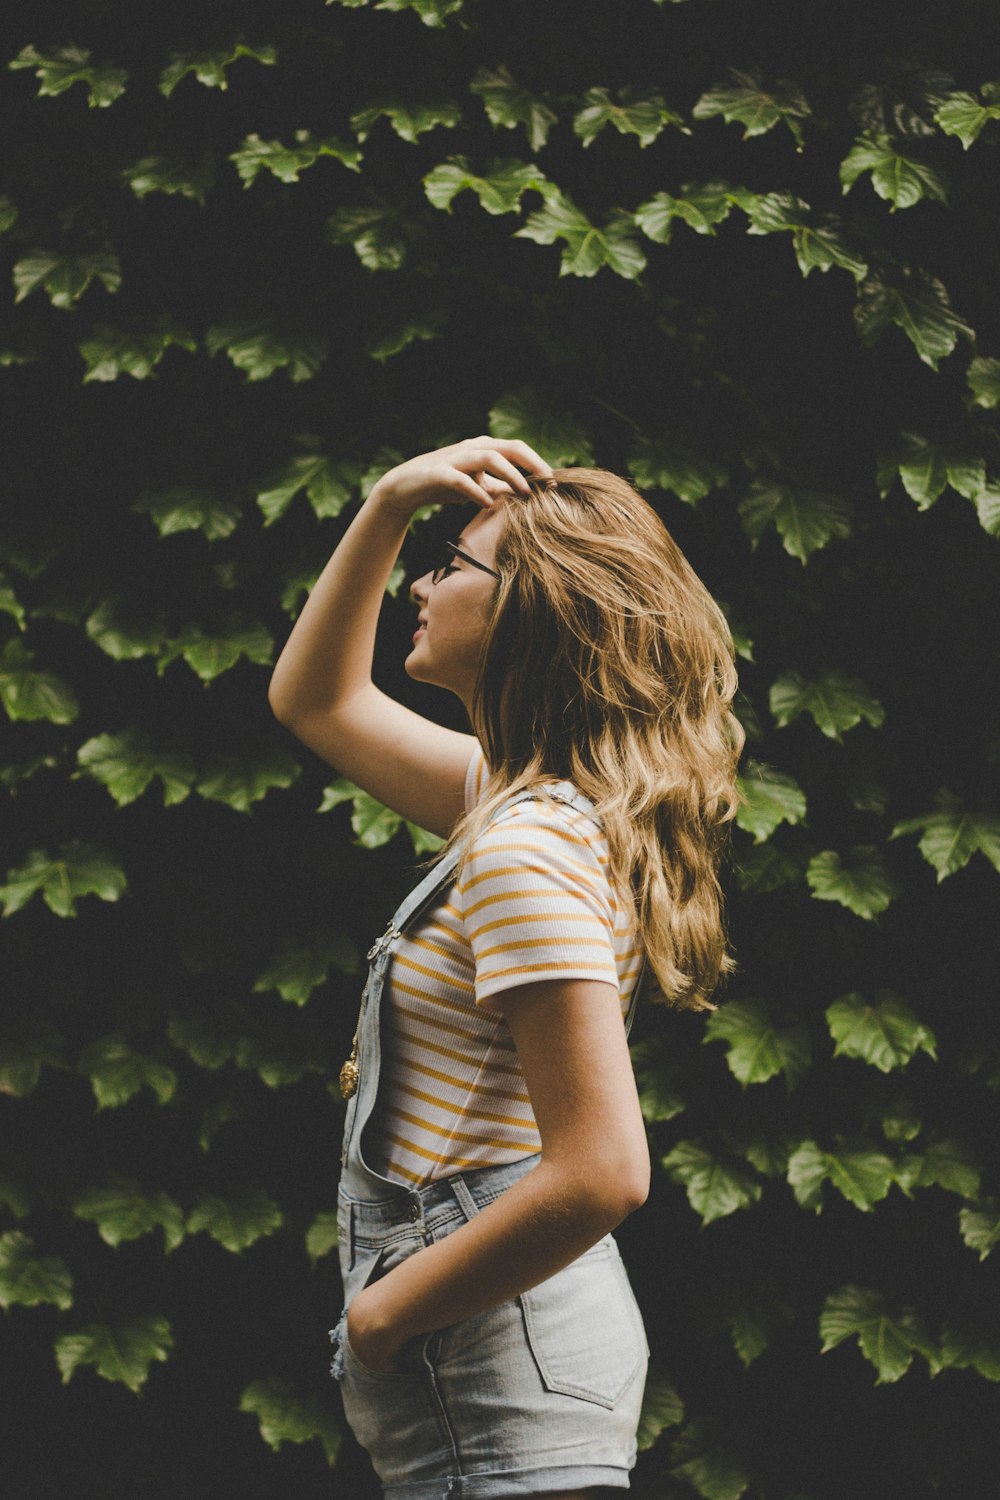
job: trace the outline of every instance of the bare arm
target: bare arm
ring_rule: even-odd
[[[649,1155],[616,989],[603,980],[541,980],[503,993],[498,999],[514,1036],[542,1140],[541,1163],[467,1223],[442,1240],[414,1254],[353,1299],[347,1325],[352,1346],[363,1363],[376,1370],[391,1371],[399,1346],[408,1338],[467,1319],[538,1284],[573,1261],[645,1200],[649,1179]]]
[[[548,465],[525,443],[484,438],[468,440],[406,461],[380,478],[353,520],[308,599],[275,668],[268,695],[275,715],[300,741],[370,795],[411,822],[447,839],[464,810],[465,778],[477,737],[442,726],[381,691],[371,679],[374,645],[386,583],[415,511],[428,503],[473,503],[489,509],[494,499],[526,484],[515,465],[540,473],[551,472]]]

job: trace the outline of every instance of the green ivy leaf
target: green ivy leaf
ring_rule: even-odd
[[[816,224],[810,222],[811,210],[805,202],[789,193],[773,193],[764,195],[746,195],[740,206],[746,209],[749,221],[748,234],[761,235],[779,232],[791,232],[794,252],[802,275],[807,277],[814,268],[826,273],[834,265],[846,270],[859,282],[868,272],[868,265],[851,247],[843,235],[839,218],[831,214],[823,215]]]
[[[210,540],[217,540],[231,535],[240,520],[241,508],[237,501],[220,499],[210,491],[182,485],[155,492],[143,492],[131,508],[137,513],[148,515],[156,526],[161,538],[184,531],[199,530]]]
[[[671,491],[688,504],[695,505],[713,489],[724,487],[728,481],[727,471],[714,460],[695,451],[673,436],[659,435],[655,437],[638,437],[628,456],[628,469],[639,488],[653,488]]]
[[[742,1462],[731,1452],[709,1441],[704,1423],[697,1421],[687,1424],[672,1443],[670,1474],[686,1481],[705,1500],[739,1500],[749,1486],[750,1479]]]
[[[250,1382],[240,1396],[239,1410],[258,1417],[261,1438],[275,1451],[285,1442],[302,1443],[316,1437],[321,1441],[330,1467],[334,1467],[341,1444],[341,1429],[328,1403],[315,1393],[305,1397],[299,1396],[288,1383],[276,1376]]]
[[[737,507],[744,531],[751,540],[751,546],[754,551],[762,537],[773,525],[781,537],[785,551],[805,564],[811,554],[828,544],[833,537],[848,538],[851,534],[852,507],[849,502],[834,494],[758,480],[753,483],[747,495]]]
[[[787,1178],[800,1207],[814,1209],[818,1214],[822,1207],[821,1187],[824,1181],[829,1180],[846,1200],[862,1211],[870,1211],[876,1203],[885,1197],[896,1179],[894,1165],[887,1155],[872,1148],[823,1150],[812,1140],[803,1140],[790,1156],[787,1167]]]
[[[505,65],[493,68],[482,67],[475,73],[469,90],[481,98],[490,123],[495,127],[508,128],[524,127],[531,149],[536,152],[545,146],[550,128],[557,122],[557,116],[542,97],[533,95],[516,83]]]
[[[336,1208],[335,1210],[321,1212],[315,1217],[306,1234],[305,1245],[313,1270],[319,1259],[324,1257],[338,1246],[338,1221]]]
[[[922,1130],[922,1122],[918,1116],[911,1101],[903,1097],[881,1111],[881,1125],[886,1138],[895,1143],[905,1143],[914,1139]]]
[[[122,1032],[114,1032],[96,1040],[83,1051],[78,1064],[78,1071],[90,1077],[98,1109],[121,1107],[146,1087],[154,1092],[160,1104],[168,1103],[176,1091],[177,1076],[174,1070],[152,1057],[137,1051]]]
[[[763,1186],[740,1166],[717,1157],[699,1140],[680,1141],[661,1161],[672,1180],[684,1187],[691,1207],[702,1216],[702,1226],[735,1211],[749,1207],[760,1199]]]
[[[272,788],[286,789],[294,784],[301,776],[301,764],[288,752],[273,751],[262,754],[222,755],[213,758],[193,788],[204,799],[223,803],[238,812],[249,812],[253,804],[261,801]]]
[[[936,371],[939,360],[953,352],[959,335],[972,340],[975,336],[973,330],[955,313],[943,284],[923,270],[902,267],[894,284],[872,273],[860,285],[854,315],[857,331],[863,343],[870,347],[876,343],[890,323],[894,323],[906,333],[922,361]]]
[[[236,1042],[235,1061],[239,1068],[255,1073],[268,1088],[274,1089],[297,1083],[309,1072],[321,1073],[330,1066],[329,1061],[319,1056],[315,1046],[302,1041],[295,1047],[274,1042],[266,1035],[257,1038],[243,1037]]]
[[[165,1033],[171,1044],[186,1053],[198,1067],[212,1071],[216,1071],[235,1056],[237,1038],[219,1028],[218,1024],[201,1014],[184,1017],[175,1012],[170,1012]]]
[[[967,382],[975,405],[988,409],[994,409],[1000,402],[1000,358],[978,356],[970,362],[967,372]]]
[[[170,345],[176,345],[194,353],[197,349],[197,340],[169,315],[164,315],[145,326],[128,330],[116,329],[104,324],[96,324],[90,336],[76,345],[87,366],[82,383],[94,381],[112,382],[125,373],[139,380],[150,378]]]
[[[356,844],[369,849],[383,846],[397,833],[402,822],[401,816],[372,797],[346,778],[340,778],[324,789],[323,798],[317,812],[325,813],[345,802],[353,803],[351,822]]]
[[[811,110],[797,83],[790,80],[778,80],[771,88],[765,88],[761,72],[757,69],[741,70],[729,68],[731,83],[717,85],[702,95],[692,109],[693,118],[701,120],[721,115],[727,123],[740,123],[744,125],[743,140],[766,133],[783,121],[792,134],[799,152],[803,148],[802,122],[811,116]]]
[[[797,884],[803,877],[807,861],[801,853],[781,850],[770,841],[762,845],[739,851],[739,857],[732,862],[737,882],[741,890],[763,894]]]
[[[420,136],[440,125],[451,129],[461,123],[461,106],[453,101],[431,101],[410,103],[397,94],[377,98],[350,116],[350,126],[360,142],[366,140],[378,119],[387,118],[396,134],[407,143],[417,144]]]
[[[19,1220],[27,1216],[32,1206],[31,1201],[22,1183],[7,1173],[0,1173],[0,1203],[7,1209]]]
[[[921,1352],[933,1366],[936,1357],[921,1319],[911,1307],[894,1314],[888,1310],[883,1294],[874,1289],[848,1284],[827,1295],[819,1320],[819,1330],[822,1341],[821,1352],[826,1353],[848,1338],[856,1336],[862,1353],[877,1372],[876,1385],[897,1381],[909,1369],[914,1352]]]
[[[46,1023],[39,1023],[21,1040],[6,1040],[0,1043],[0,1092],[16,1097],[25,1097],[36,1087],[43,1065],[62,1065],[64,1046],[63,1039]]]
[[[638,136],[640,147],[651,145],[668,125],[673,125],[689,136],[691,131],[684,124],[681,116],[668,108],[660,92],[642,85],[630,84],[618,90],[617,102],[613,101],[609,90],[604,87],[592,87],[583,95],[582,102],[573,119],[573,131],[587,148],[606,126],[612,125],[622,134]]]
[[[792,1090],[807,1070],[811,1060],[807,1027],[791,1016],[779,1022],[774,1019],[767,1003],[759,999],[747,999],[742,1001],[728,1001],[709,1015],[703,1033],[703,1042],[722,1040],[728,1044],[727,1062],[731,1072],[744,1088],[748,1084],[766,1081],[780,1072],[784,1073],[788,1090]]]
[[[73,1277],[59,1256],[37,1256],[33,1240],[21,1231],[13,1230],[0,1235],[0,1306],[6,1309],[13,1305],[30,1306],[52,1303],[65,1311],[73,1305]]]
[[[860,1059],[886,1073],[906,1066],[918,1050],[923,1050],[936,1061],[936,1039],[932,1030],[919,1021],[905,1001],[891,989],[881,989],[876,992],[876,1004],[868,1004],[860,993],[852,992],[838,998],[824,1012],[835,1045],[834,1055]]]
[[[166,617],[162,614],[144,618],[137,617],[119,596],[115,595],[101,601],[85,622],[85,633],[101,650],[116,660],[131,660],[149,656],[157,656],[162,649],[167,637]]]
[[[941,788],[935,795],[936,810],[896,822],[889,836],[891,840],[902,835],[923,831],[918,846],[923,856],[937,870],[937,884],[964,867],[975,852],[981,852],[1000,873],[1000,816],[986,812],[972,812],[965,810],[961,801],[948,788]]]
[[[35,670],[32,665],[36,657],[15,637],[7,642],[0,657],[0,697],[10,720],[44,721],[60,724],[72,723],[79,714],[79,703],[73,691],[65,681],[55,673]]]
[[[934,113],[934,119],[945,134],[959,138],[966,151],[977,138],[989,120],[1000,119],[1000,84],[994,82],[985,84],[980,91],[985,102],[981,102],[971,93],[964,91],[952,92],[940,103]]]
[[[233,162],[245,187],[249,188],[261,171],[265,169],[282,182],[294,183],[299,181],[299,173],[311,166],[322,157],[334,158],[353,171],[359,171],[362,154],[358,148],[335,137],[318,138],[306,129],[294,131],[295,146],[286,147],[278,140],[263,140],[256,132],[247,135],[239,148],[227,157]]]
[[[863,682],[835,667],[808,680],[796,670],[782,674],[771,687],[769,697],[770,710],[778,727],[785,727],[802,713],[809,713],[823,734],[840,742],[844,733],[858,724],[863,717],[873,728],[880,728],[885,718],[885,708],[871,694]]]
[[[298,383],[313,378],[327,357],[329,340],[321,333],[279,328],[269,317],[211,325],[205,333],[205,346],[211,356],[224,349],[235,368],[246,372],[246,384],[269,378],[279,369],[287,369],[292,383]]]
[[[0,886],[0,896],[4,916],[9,916],[20,910],[37,893],[41,893],[46,905],[59,917],[76,917],[76,899],[92,894],[107,902],[117,901],[127,887],[125,873],[111,854],[92,843],[74,840],[61,846],[56,856],[41,848],[31,850],[22,865],[8,871],[6,885]]]
[[[173,1344],[171,1326],[166,1318],[152,1313],[114,1325],[90,1323],[78,1332],[61,1336],[54,1343],[56,1359],[65,1385],[81,1365],[93,1364],[99,1376],[123,1384],[137,1394],[147,1379],[153,1361],[165,1361]]]
[[[358,972],[359,956],[355,945],[343,933],[316,929],[303,940],[285,940],[280,951],[254,983],[253,990],[257,993],[276,990],[284,1000],[300,1005],[305,1004],[315,989],[326,983],[331,967],[336,967],[339,972],[352,975]]]
[[[406,10],[413,10],[425,25],[436,28],[444,26],[448,19],[457,15],[462,9],[465,0],[379,0],[374,9],[400,12]]]
[[[729,1301],[724,1307],[723,1320],[731,1337],[734,1349],[745,1370],[767,1349],[779,1325],[787,1325],[793,1321],[793,1310],[788,1304],[758,1288],[750,1300]]]
[[[907,493],[922,510],[929,509],[948,484],[965,498],[975,499],[986,486],[985,464],[981,456],[947,453],[937,444],[914,432],[906,431],[900,434],[901,442],[892,452],[879,456],[878,477],[880,492],[884,497],[888,494],[897,473]]]
[[[527,238],[543,245],[552,245],[558,240],[564,241],[559,274],[592,277],[605,265],[625,279],[636,280],[645,268],[646,258],[632,235],[634,220],[627,214],[616,215],[602,229],[592,223],[564,194],[553,191],[548,194],[545,205],[531,214],[523,227],[515,232],[513,237]]]
[[[251,58],[265,65],[274,65],[277,61],[277,53],[272,45],[254,47],[238,41],[232,47],[185,53],[172,52],[167,65],[160,74],[159,91],[169,98],[180,81],[191,72],[202,85],[224,90],[228,88],[227,68],[241,57]]]
[[[113,1181],[103,1187],[91,1186],[79,1193],[72,1204],[72,1211],[77,1218],[94,1223],[105,1243],[116,1248],[124,1241],[134,1240],[159,1228],[163,1231],[165,1252],[169,1253],[181,1243],[184,1237],[184,1216],[178,1204],[163,1191],[145,1195],[137,1179],[117,1175]]]
[[[147,154],[121,172],[121,178],[140,201],[152,192],[161,192],[168,195],[180,195],[204,205],[207,193],[215,184],[215,162],[211,151],[204,151],[196,162],[179,157],[155,153]]]
[[[282,517],[297,493],[304,489],[318,519],[337,517],[357,492],[360,476],[360,465],[348,459],[331,459],[321,452],[308,452],[292,458],[262,481],[265,487],[257,492],[256,501],[264,516],[264,525],[269,526]]]
[[[15,794],[19,786],[32,779],[41,769],[53,769],[59,765],[59,757],[53,754],[39,753],[19,761],[7,762],[0,762],[0,784],[4,785],[11,794]]]
[[[742,774],[737,778],[739,790],[747,800],[737,809],[736,822],[740,828],[753,836],[756,844],[767,840],[783,821],[793,825],[805,820],[807,807],[805,794],[793,777],[768,764],[749,758],[745,761]]]
[[[976,1205],[964,1207],[959,1213],[959,1223],[963,1241],[967,1247],[978,1252],[980,1261],[984,1260],[1000,1241],[1000,1203],[994,1197],[986,1197]]]
[[[159,776],[163,784],[164,806],[171,806],[185,800],[189,793],[196,774],[193,762],[185,753],[155,752],[148,733],[132,728],[115,735],[103,734],[87,740],[77,752],[77,759],[83,771],[106,787],[118,806],[127,805],[141,796],[155,776]]]
[[[262,1188],[251,1188],[228,1199],[209,1194],[202,1195],[188,1217],[187,1228],[189,1234],[206,1232],[226,1249],[233,1253],[240,1253],[258,1240],[274,1233],[282,1226],[285,1218],[274,1200]]]
[[[13,587],[6,578],[0,575],[0,612],[8,614],[14,619],[20,630],[25,630],[27,618],[26,610],[17,597]]]
[[[79,81],[88,88],[88,106],[93,107],[108,107],[125,91],[128,72],[113,65],[92,63],[90,50],[71,45],[53,49],[46,53],[29,44],[7,65],[12,70],[33,68],[39,82],[38,97],[59,95]]]
[[[654,1037],[648,1041],[631,1045],[631,1055],[638,1088],[640,1107],[644,1118],[649,1124],[670,1119],[685,1110],[686,1104],[681,1092],[682,1074],[679,1064],[665,1056],[662,1041]]]
[[[835,901],[868,921],[876,918],[902,891],[891,875],[883,854],[877,847],[869,844],[851,845],[844,856],[833,850],[825,850],[812,857],[806,871],[806,878],[815,899]]]
[[[650,1371],[646,1382],[637,1432],[637,1446],[639,1453],[648,1450],[668,1427],[677,1425],[684,1420],[684,1407],[682,1399],[671,1382],[654,1371]]]
[[[447,320],[447,313],[441,308],[433,309],[421,316],[409,318],[389,331],[374,337],[365,344],[365,354],[381,363],[395,355],[416,341],[433,341],[439,338],[444,330]]]
[[[240,616],[231,616],[221,627],[218,634],[208,635],[197,625],[190,625],[177,637],[167,643],[158,659],[157,670],[160,676],[173,661],[182,656],[191,668],[206,684],[234,666],[242,656],[257,665],[270,666],[273,660],[274,642],[271,633],[259,622],[245,620]]]
[[[32,251],[13,266],[13,279],[16,290],[15,303],[19,303],[41,286],[46,291],[53,306],[69,311],[96,277],[110,294],[116,292],[121,284],[121,272],[117,256],[110,249],[74,255],[40,249]]]
[[[980,1331],[958,1330],[946,1322],[942,1327],[940,1345],[937,1355],[939,1368],[973,1368],[984,1378],[991,1381],[1000,1381],[1000,1348],[995,1344],[990,1344]]]
[[[870,172],[873,187],[877,195],[891,204],[891,211],[912,206],[924,198],[947,203],[947,181],[943,174],[928,164],[897,151],[888,137],[882,136],[875,139],[859,138],[840,165],[840,179],[844,193],[848,192],[863,172]]]
[[[523,193],[534,190],[546,198],[554,187],[538,167],[510,158],[490,160],[481,176],[475,172],[466,156],[458,155],[437,166],[422,179],[427,198],[434,207],[450,212],[454,198],[463,191],[470,190],[475,193],[482,209],[494,216],[520,210]]]
[[[20,211],[8,195],[4,194],[0,196],[0,234],[8,232],[17,222],[20,215]]]
[[[906,1195],[910,1196],[914,1188],[938,1186],[967,1200],[974,1200],[979,1194],[981,1179],[981,1168],[969,1145],[961,1140],[949,1138],[935,1141],[922,1153],[910,1153],[896,1166],[896,1180]]]
[[[1000,486],[990,484],[974,497],[974,501],[979,521],[983,528],[992,536],[1000,536]]]
[[[734,188],[726,182],[714,180],[704,184],[689,183],[682,186],[679,198],[661,191],[635,209],[634,222],[655,243],[669,244],[674,222],[678,218],[699,234],[715,235],[717,225],[726,220],[735,205],[747,206],[756,196],[741,188]]]
[[[398,270],[406,261],[416,227],[398,204],[376,197],[368,204],[340,208],[327,218],[327,241],[337,245],[351,244],[362,264],[370,270]]]
[[[514,391],[506,392],[499,396],[490,409],[488,430],[491,436],[499,438],[521,438],[532,446],[555,468],[571,465],[592,465],[594,461],[593,450],[588,436],[580,424],[570,415],[558,409],[533,387],[522,387]]]

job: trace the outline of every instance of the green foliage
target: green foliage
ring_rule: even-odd
[[[73,1305],[73,1278],[63,1261],[58,1256],[37,1256],[32,1240],[26,1234],[15,1230],[0,1235],[0,1306],[6,1309],[14,1305],[33,1306],[48,1302],[66,1310]]]
[[[690,1206],[701,1215],[703,1225],[756,1203],[761,1198],[762,1184],[737,1163],[715,1155],[703,1141],[688,1140],[680,1142],[662,1158],[662,1165],[672,1180],[685,1187]]]
[[[71,724],[79,715],[79,701],[70,686],[56,673],[34,670],[35,655],[15,638],[7,642],[0,657],[0,697],[9,718],[13,720],[45,720],[57,724]],[[9,611],[19,617],[16,604]]]
[[[760,69],[743,70],[730,68],[730,84],[720,84],[705,92],[695,104],[692,113],[695,119],[706,119],[721,115],[727,123],[741,123],[744,127],[744,139],[765,134],[780,123],[784,123],[791,132],[800,151],[803,145],[802,122],[810,116],[811,110],[798,85],[792,80],[779,80],[773,85],[765,87]]]
[[[117,735],[105,734],[93,737],[80,747],[77,757],[82,770],[105,786],[118,806],[124,806],[141,796],[156,775],[162,781],[164,806],[176,805],[187,797],[196,774],[191,758],[182,753],[158,752],[153,749],[149,735],[140,730],[130,729]]]
[[[184,1239],[184,1215],[179,1205],[164,1192],[145,1194],[136,1179],[120,1178],[103,1187],[91,1187],[79,1194],[73,1205],[73,1212],[80,1219],[94,1223],[104,1241],[116,1249],[123,1241],[136,1239],[159,1228],[163,1231],[164,1249],[168,1253],[177,1247]]]
[[[840,997],[826,1008],[826,1018],[835,1046],[835,1054],[860,1059],[885,1072],[905,1066],[919,1049],[936,1059],[936,1040],[932,1031],[918,1020],[902,997],[890,990],[879,990],[874,1006],[866,1003],[862,995],[853,993]]]
[[[169,99],[179,83],[190,74],[205,87],[227,90],[228,86],[227,69],[241,57],[248,57],[260,63],[273,66],[278,61],[275,49],[272,45],[252,46],[240,41],[232,46],[200,51],[175,52],[160,75],[159,90]]]
[[[280,141],[265,141],[255,134],[248,135],[240,148],[229,156],[246,187],[251,186],[260,171],[265,169],[282,182],[298,182],[300,172],[311,166],[322,156],[331,156],[354,171],[360,170],[361,152],[356,148],[333,137],[322,139],[303,129],[295,130],[295,147],[284,147]]]
[[[16,292],[15,303],[21,302],[40,287],[46,291],[53,306],[70,311],[95,279],[101,282],[109,293],[117,292],[121,283],[120,263],[114,252],[106,249],[77,255],[68,255],[55,251],[38,249],[31,252],[13,266],[13,276]]]
[[[728,1044],[727,1062],[732,1073],[742,1085],[763,1082],[783,1072],[789,1090],[796,1085],[809,1067],[810,1051],[807,1029],[797,1020],[779,1022],[774,1019],[766,1002],[755,998],[742,1001],[730,1001],[709,1016],[705,1026],[704,1041],[723,1040]]]
[[[173,1334],[168,1320],[159,1315],[147,1314],[118,1324],[89,1323],[77,1332],[60,1336],[55,1343],[56,1360],[65,1385],[79,1368],[90,1363],[102,1378],[125,1385],[138,1394],[146,1382],[153,1362],[166,1360],[173,1345]]]
[[[499,66],[479,68],[469,86],[471,91],[480,97],[491,126],[512,129],[522,125],[526,133],[532,151],[540,151],[546,144],[549,132],[557,120],[557,115],[542,97],[533,95],[516,83],[505,64]]]
[[[924,1355],[934,1369],[934,1353],[925,1326],[917,1313],[910,1307],[891,1312],[883,1295],[875,1289],[846,1284],[826,1298],[820,1317],[819,1325],[823,1352],[827,1352],[849,1338],[856,1337],[861,1352],[877,1372],[876,1385],[898,1381],[910,1367],[915,1352]]]
[[[934,795],[938,810],[899,821],[894,826],[889,838],[922,831],[918,846],[925,859],[936,869],[938,882],[966,866],[975,852],[983,853],[994,868],[1000,872],[1000,816],[989,812],[971,813],[964,809],[960,800],[946,788],[942,788]]]
[[[111,64],[92,63],[90,50],[71,45],[56,48],[46,53],[29,43],[8,65],[12,69],[33,68],[39,81],[39,97],[59,95],[78,82],[84,83],[88,91],[88,105],[92,107],[107,107],[124,93],[128,72]]]
[[[851,508],[848,502],[836,495],[763,481],[755,481],[738,508],[746,532],[754,548],[773,525],[781,537],[785,551],[805,564],[811,553],[825,546],[834,537],[845,538],[851,535]]]
[[[601,87],[590,88],[584,95],[582,106],[573,117],[573,130],[586,148],[608,125],[613,126],[623,135],[635,134],[642,148],[652,144],[669,124],[690,133],[679,115],[667,107],[663,98],[657,91],[642,86],[627,85],[618,92],[617,101],[612,100],[609,89]]]
[[[8,871],[6,884],[0,886],[0,897],[5,917],[19,911],[39,893],[50,910],[60,917],[76,917],[76,900],[88,895],[97,895],[102,901],[116,902],[127,888],[126,876],[113,854],[90,842],[74,840],[64,844],[54,855],[42,848],[32,848],[21,865]]]
[[[823,851],[812,858],[806,871],[806,878],[816,899],[837,902],[864,919],[875,919],[900,893],[900,886],[891,875],[883,855],[877,847],[867,844],[851,846],[844,855],[832,850]]]
[[[640,276],[646,265],[646,258],[632,234],[633,221],[630,215],[616,214],[602,228],[596,225],[563,193],[551,189],[546,195],[545,205],[531,214],[523,227],[515,232],[515,238],[526,238],[543,245],[564,241],[559,274],[591,278],[605,265],[620,276],[634,280]]]
[[[280,1209],[271,1197],[261,1189],[249,1189],[241,1194],[225,1199],[212,1194],[203,1194],[188,1216],[186,1227],[189,1234],[206,1232],[230,1253],[241,1253],[259,1239],[275,1233],[282,1225],[284,1217]]]
[[[341,1429],[328,1404],[317,1395],[301,1397],[284,1381],[273,1376],[252,1382],[245,1388],[240,1397],[239,1410],[258,1417],[261,1438],[275,1451],[285,1442],[302,1443],[317,1437],[322,1444],[327,1462],[331,1467],[335,1464],[341,1444]]]
[[[838,741],[842,741],[843,733],[859,724],[863,719],[874,728],[880,727],[885,719],[885,708],[871,695],[864,682],[835,667],[808,679],[797,671],[787,672],[777,679],[770,689],[770,708],[778,726],[783,727],[803,713],[809,713],[823,734]]]

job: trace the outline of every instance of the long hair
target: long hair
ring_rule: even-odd
[[[472,699],[473,727],[484,749],[489,775],[483,800],[459,820],[432,865],[459,841],[467,852],[507,795],[551,779],[566,779],[592,800],[606,836],[611,885],[635,907],[636,934],[651,972],[647,997],[680,1008],[712,1011],[711,992],[737,965],[728,945],[719,867],[738,807],[745,800],[735,778],[746,734],[730,707],[738,685],[732,637],[724,614],[651,507],[625,479],[603,469],[565,468],[546,479],[529,475],[530,494],[501,496],[505,519],[494,562],[500,577],[485,632]]]

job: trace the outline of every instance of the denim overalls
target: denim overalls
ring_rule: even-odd
[[[408,1188],[377,1173],[363,1158],[361,1137],[377,1101],[381,1058],[380,1007],[385,980],[397,938],[442,897],[452,883],[460,854],[458,845],[407,896],[367,955],[370,966],[362,997],[357,1036],[358,1085],[346,1108],[338,1200],[338,1244],[345,1308],[330,1335],[335,1351],[330,1371],[341,1384],[348,1422],[370,1455],[391,1500],[417,1500],[533,1493],[541,1468],[551,1478],[553,1462],[539,1463],[538,1433],[528,1442],[523,1427],[554,1420],[551,1402],[562,1403],[571,1428],[583,1424],[567,1447],[582,1461],[556,1465],[563,1487],[628,1484],[627,1471],[635,1457],[634,1434],[648,1349],[641,1322],[614,1240],[608,1235],[558,1276],[501,1308],[402,1346],[399,1373],[370,1372],[354,1355],[346,1335],[347,1310],[356,1293],[403,1259],[457,1228],[539,1163],[539,1155],[464,1172]],[[591,1359],[574,1356],[563,1331],[546,1333],[545,1292],[575,1271],[581,1323],[612,1315],[617,1355],[604,1346]],[[484,1343],[469,1370],[461,1371],[461,1349],[444,1347],[450,1334],[482,1324],[504,1370],[517,1371],[519,1355],[526,1350],[534,1389],[528,1409],[515,1391],[504,1393],[491,1384]],[[593,803],[574,788],[547,794],[592,816]],[[597,1410],[614,1429],[593,1456]],[[646,969],[645,960],[633,990],[625,1025],[629,1030]],[[511,1419],[524,1412],[506,1442],[501,1434],[500,1406]],[[496,813],[540,794],[528,789],[505,801]],[[515,1471],[524,1478],[508,1488],[496,1476]],[[485,1392],[481,1410],[471,1397],[477,1382]],[[572,1310],[564,1287],[558,1300],[563,1313]]]

